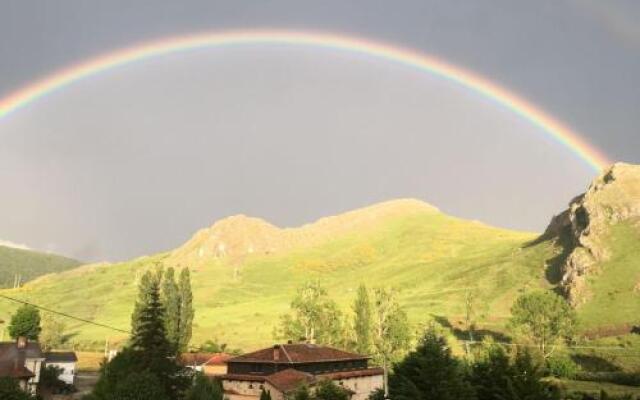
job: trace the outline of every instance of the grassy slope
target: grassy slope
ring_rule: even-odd
[[[481,224],[457,219],[432,211],[415,211],[405,215],[390,217],[363,230],[343,234],[323,244],[279,255],[255,256],[245,261],[239,279],[234,279],[233,269],[212,258],[193,270],[196,317],[194,329],[194,343],[215,337],[235,347],[250,348],[271,343],[273,326],[278,322],[278,315],[286,311],[295,289],[306,280],[318,278],[330,289],[330,293],[347,312],[357,287],[362,281],[370,286],[394,286],[402,289],[401,300],[405,304],[414,323],[424,322],[434,315],[446,315],[451,319],[463,314],[463,295],[467,288],[477,289],[485,323],[501,325],[518,290],[526,286],[535,287],[544,285],[544,260],[550,257],[554,249],[548,242],[529,248],[522,246],[534,238],[533,234],[513,232],[489,227]],[[183,264],[166,253],[116,265],[88,266],[53,276],[44,277],[18,291],[8,291],[17,296],[104,323],[127,328],[135,294],[136,276],[156,263]],[[97,327],[70,324],[70,329],[77,332],[76,341],[104,343],[105,338],[116,339],[119,335]],[[6,318],[13,306],[0,302],[0,318]]]
[[[13,248],[0,245],[0,288],[12,287],[14,283],[15,274],[20,274],[22,278],[22,284],[37,277],[50,273],[58,272],[70,269],[81,265],[78,261],[56,255],[27,250]]]
[[[628,324],[640,323],[640,287],[636,286],[640,283],[640,229],[638,229],[637,221],[628,221],[612,226],[606,244],[612,257],[599,266],[599,272],[589,277],[588,284],[591,295],[587,303],[579,308],[582,323],[584,328],[592,330],[601,326],[613,326]]]

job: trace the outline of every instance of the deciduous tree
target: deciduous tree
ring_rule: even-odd
[[[180,296],[180,309],[179,350],[182,352],[186,351],[191,340],[192,334],[192,325],[194,317],[193,298],[191,285],[190,272],[188,268],[182,268],[178,285],[178,289]]]
[[[358,289],[357,295],[353,305],[353,310],[355,314],[354,322],[355,344],[355,350],[360,354],[371,354],[372,350],[372,330],[373,326],[372,319],[372,307],[369,298],[369,293],[365,285],[361,284]]]
[[[335,344],[343,342],[342,316],[335,302],[329,298],[326,289],[321,286],[319,281],[307,283],[298,290],[290,306],[292,312],[281,316],[280,329],[276,330],[275,335],[277,339],[290,339],[294,340],[303,339],[327,345]]]
[[[407,315],[400,305],[397,300],[395,291],[379,288],[374,290],[373,321],[373,341],[376,359],[382,365],[384,372],[384,383],[385,395],[388,395],[388,371],[391,364],[407,351],[410,345],[411,337],[410,328]]]
[[[10,335],[13,339],[17,339],[19,337],[24,337],[30,340],[38,340],[41,330],[40,324],[41,320],[40,314],[38,309],[31,305],[21,305],[12,316],[10,322],[8,329]]]
[[[521,295],[514,303],[511,310],[512,315],[510,325],[534,342],[543,357],[547,359],[554,351],[558,342],[571,336],[576,325],[576,313],[562,297],[550,291],[537,291]]]

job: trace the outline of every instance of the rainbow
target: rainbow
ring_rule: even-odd
[[[461,85],[497,103],[538,127],[557,142],[564,146],[598,172],[610,163],[606,156],[590,144],[576,132],[541,109],[519,96],[479,75],[432,56],[419,53],[415,51],[370,40],[334,34],[294,31],[260,30],[258,31],[233,31],[198,34],[163,39],[112,52],[89,60],[60,71],[19,89],[0,100],[0,119],[21,108],[55,91],[78,81],[111,69],[131,63],[168,54],[202,48],[246,45],[277,44],[326,48],[357,53],[402,64],[432,74]]]

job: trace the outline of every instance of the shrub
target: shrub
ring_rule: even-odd
[[[560,378],[573,379],[577,374],[580,370],[580,368],[571,358],[564,354],[550,357],[546,362],[547,372],[549,375],[554,376]]]

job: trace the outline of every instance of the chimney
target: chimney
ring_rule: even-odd
[[[17,338],[17,348],[20,349],[25,349],[27,346],[27,338],[23,336],[21,336]]]
[[[275,345],[273,349],[273,357],[274,361],[279,361],[280,355],[279,346],[277,345]]]

